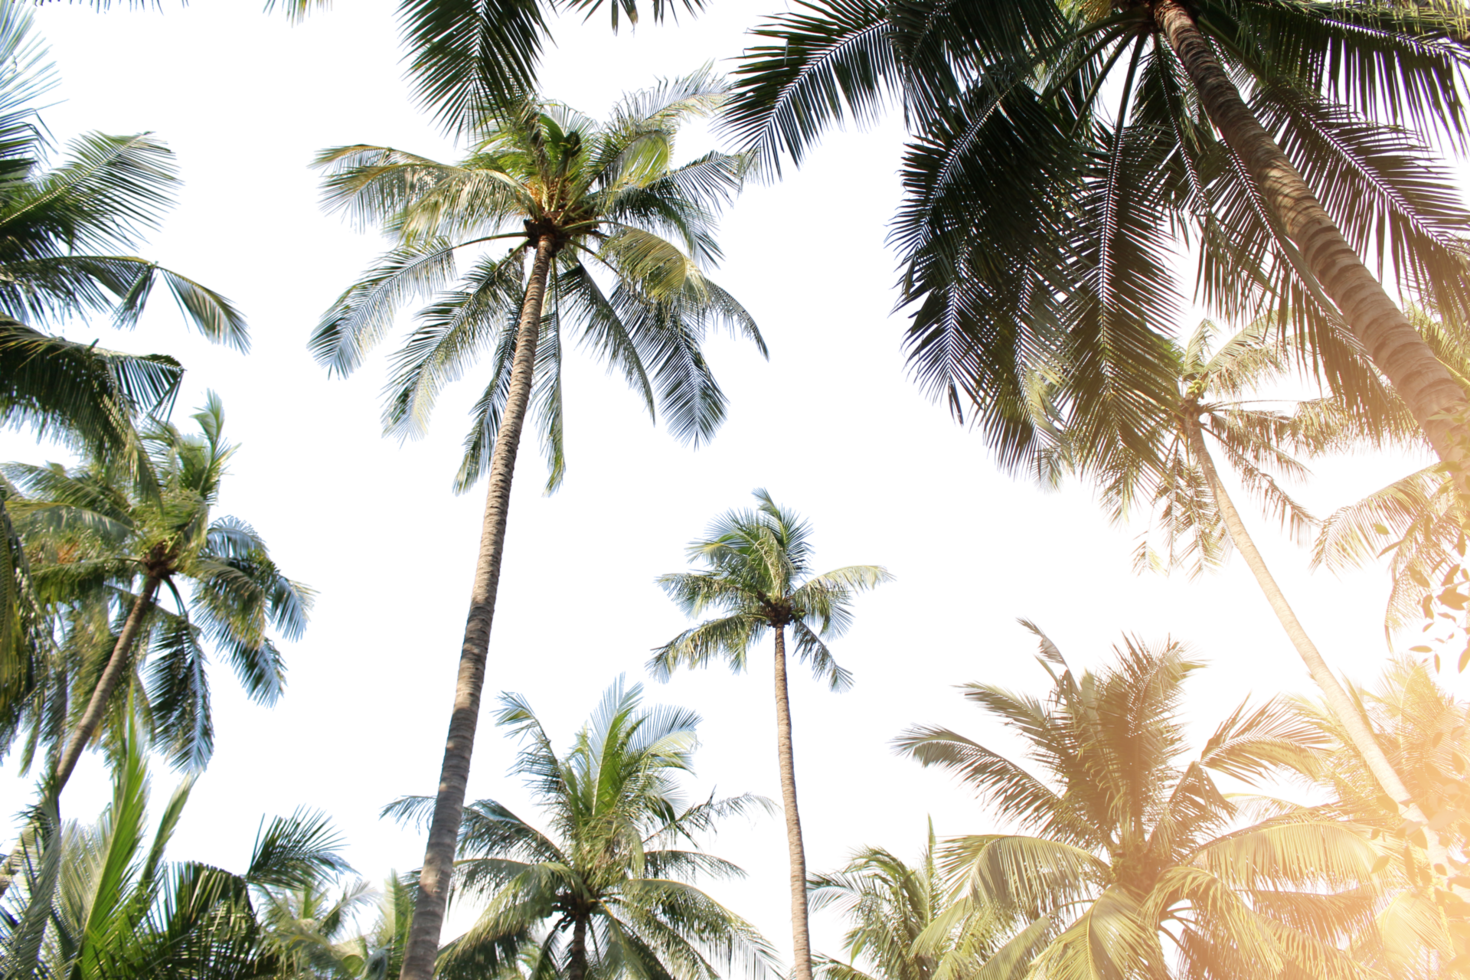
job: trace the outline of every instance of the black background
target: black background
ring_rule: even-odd
[[[934,717],[1005,750],[1014,747],[944,686],[971,677],[1044,687],[1013,614],[1036,616],[1079,666],[1095,658],[1120,627],[1197,637],[1220,662],[1195,683],[1195,713],[1205,728],[1250,688],[1305,687],[1300,667],[1241,564],[1199,587],[1126,577],[1127,539],[1107,532],[1078,488],[1050,501],[995,474],[979,446],[901,380],[881,225],[896,199],[897,119],[872,136],[834,135],[805,171],[774,191],[749,191],[725,226],[730,265],[718,277],[757,314],[776,355],[769,367],[747,345],[711,340],[709,357],[736,407],[715,447],[691,456],[648,425],[631,394],[583,360],[570,360],[567,388],[570,476],[559,498],[537,500],[543,474],[531,443],[523,450],[487,687],[525,690],[562,744],[617,669],[639,678],[644,651],[682,627],[680,618],[647,580],[682,565],[679,548],[716,508],[748,502],[747,488],[760,483],[817,518],[817,566],[881,560],[904,579],[861,601],[857,630],[834,650],[858,675],[858,690],[840,699],[792,673],[801,791],[811,865],[832,865],[845,843],[874,839],[909,855],[930,809],[942,833],[981,829],[974,809],[939,777],[887,756],[882,742],[908,721]],[[171,854],[243,869],[257,816],[314,801],[338,815],[354,841],[347,857],[371,877],[419,863],[420,839],[374,819],[377,806],[399,793],[433,790],[482,500],[447,495],[475,378],[445,394],[431,440],[398,453],[375,436],[381,353],[352,381],[328,385],[301,348],[315,316],[380,245],[315,214],[307,154],[320,145],[369,140],[445,158],[449,152],[402,101],[387,0],[354,0],[292,32],[245,3],[205,3],[164,18],[49,6],[40,14],[73,101],[46,114],[56,132],[157,130],[177,148],[188,183],[182,207],[150,254],[241,301],[257,335],[249,360],[185,335],[161,291],[137,335],[103,334],[107,346],[178,353],[191,370],[179,418],[207,384],[224,394],[232,436],[245,442],[222,509],[257,522],[285,570],[326,592],[307,640],[289,648],[291,693],[274,714],[249,708],[226,670],[214,669],[220,753],[195,794]],[[600,115],[618,91],[738,50],[741,30],[764,8],[722,0],[703,23],[612,40],[603,15],[584,28],[560,21],[546,91]],[[697,791],[776,793],[768,658],[757,655],[755,676],[731,678],[723,667],[680,676],[650,696],[696,706],[707,715]],[[1330,660],[1369,675],[1382,650],[1378,621],[1387,583],[1376,573],[1339,583],[1301,573],[1306,558],[1265,530],[1262,546]],[[785,864],[779,827],[765,822],[753,834],[732,825],[719,849],[756,872],[753,882],[714,888],[785,944]],[[1406,470],[1402,462],[1324,463],[1320,485],[1301,495],[1321,513]],[[469,796],[496,796],[524,810],[519,788],[501,776],[511,748],[484,726]],[[86,757],[66,799],[67,813],[89,818],[107,795],[98,757]],[[682,139],[681,158],[710,145],[698,127]],[[20,804],[25,784],[5,779],[0,806]],[[834,946],[825,918],[816,924],[817,946]],[[28,441],[5,438],[10,455],[32,454]]]

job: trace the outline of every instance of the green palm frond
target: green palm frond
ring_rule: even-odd
[[[313,15],[323,18],[337,9],[337,0],[266,0],[260,6],[260,15],[267,19],[277,15],[290,28],[297,28],[311,19]]]
[[[522,742],[513,773],[521,775],[548,818],[549,831],[540,831],[498,803],[487,800],[466,806],[456,871],[461,896],[483,896],[490,899],[473,927],[445,952],[441,968],[457,971],[509,963],[540,945],[540,962],[585,956],[579,967],[592,976],[613,976],[623,969],[645,977],[719,977],[722,968],[743,967],[759,978],[769,974],[773,951],[751,926],[693,886],[699,876],[725,878],[744,874],[736,865],[696,850],[645,849],[644,844],[675,838],[691,842],[723,817],[741,814],[764,801],[749,796],[684,804],[677,777],[690,769],[698,716],[685,708],[644,708],[641,685],[625,686],[620,680],[609,689],[566,753],[558,753],[526,699],[504,694],[498,722]],[[412,798],[392,805],[395,816],[425,815],[432,799]],[[563,935],[575,924],[589,934],[582,952],[574,952]]]
[[[849,115],[857,132],[871,132],[903,105],[904,78],[893,49],[886,5],[874,0],[815,0],[784,11],[756,16],[763,23],[744,30],[765,42],[741,48],[733,74],[738,84],[734,98],[711,123],[710,134],[728,148],[754,151],[759,161],[761,188],[783,182],[781,153],[788,154],[799,173],[830,132],[847,132]]]
[[[139,441],[132,419],[156,414],[165,417],[171,409],[183,372],[177,361],[165,355],[135,356],[74,342],[33,330],[16,321],[0,317],[0,415],[9,424],[70,441],[98,453],[110,452],[123,458]]]
[[[428,295],[442,287],[454,273],[453,246],[443,239],[431,239],[390,251],[365,276],[343,293],[322,318],[313,332],[309,345],[315,357],[337,373],[345,375],[360,365],[362,357],[391,329],[398,304],[414,298]]]
[[[263,821],[252,848],[250,863],[244,877],[250,884],[288,888],[299,887],[352,870],[338,852],[342,839],[323,812],[302,810],[297,811],[289,817],[275,817],[268,825]]]
[[[539,73],[545,65],[545,47],[551,40],[551,23],[556,15],[553,5],[541,0],[400,0],[391,11],[397,49],[406,61],[407,101],[438,137],[457,145],[477,143],[525,96],[537,90]]]
[[[523,294],[521,256],[518,250],[498,259],[484,259],[462,279],[459,288],[419,313],[419,327],[394,358],[394,376],[387,386],[391,396],[385,407],[383,419],[385,431],[404,437],[416,437],[425,433],[432,409],[442,388],[461,377],[467,361],[472,361],[485,345],[503,344],[508,333],[504,325],[518,313]],[[502,370],[510,358],[503,356],[493,362]]]

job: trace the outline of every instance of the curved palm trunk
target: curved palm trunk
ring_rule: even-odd
[[[520,318],[507,401],[493,451],[478,559],[461,653],[451,717],[423,867],[400,976],[401,980],[429,980],[433,973],[446,906],[477,724],[489,641],[499,577],[516,454],[532,388],[534,361],[544,297],[555,245],[549,234],[539,238]]]
[[[778,759],[789,852],[794,969],[795,980],[812,980],[812,974],[808,920],[807,876],[801,827],[797,802],[783,626],[775,629],[775,691],[777,722]]]
[[[1314,681],[1322,691],[1327,704],[1382,790],[1397,803],[1403,816],[1422,825],[1426,838],[1430,862],[1442,880],[1449,874],[1448,849],[1429,825],[1427,817],[1414,801],[1374,735],[1358,706],[1332,671],[1301,625],[1256,547],[1231,499],[1223,486],[1198,426],[1189,426],[1190,451],[1203,472],[1232,542],[1241,554]]]
[[[1465,411],[1470,401],[1346,240],[1280,147],[1261,125],[1222,68],[1192,16],[1179,0],[1154,0],[1153,16],[1191,79],[1205,109],[1227,145],[1236,153],[1310,269],[1372,359],[1405,401],[1442,461],[1463,463],[1464,452],[1457,443],[1455,421],[1435,416],[1447,411]],[[1467,476],[1459,471],[1457,479],[1463,486]]]
[[[144,618],[162,581],[162,577],[150,574],[144,581],[143,589],[136,598],[85,710],[75,729],[71,739],[57,764],[48,793],[51,798],[57,798],[69,779],[84,749],[99,728],[108,703],[126,669],[132,648],[141,629]]]

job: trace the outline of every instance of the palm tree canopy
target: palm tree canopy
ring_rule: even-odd
[[[925,1],[897,6],[865,0],[821,0],[773,18],[755,32],[763,42],[747,51],[727,118],[733,133],[771,166],[787,153],[799,161],[826,128],[847,116],[869,121],[891,100],[902,101],[914,135],[904,163],[905,198],[892,233],[903,263],[900,304],[915,311],[905,338],[912,370],[923,387],[978,423],[1006,466],[1029,462],[1037,438],[1026,395],[1036,372],[1060,371],[1065,403],[1126,417],[1169,390],[1165,331],[1188,305],[1173,268],[1183,244],[1200,249],[1195,297],[1223,319],[1242,323],[1269,309],[1291,322],[1326,379],[1365,412],[1375,388],[1333,305],[1206,116],[1200,100],[1145,4],[1074,4],[1026,0],[998,15],[988,7]],[[1470,218],[1427,148],[1434,137],[1463,142],[1463,77],[1469,53],[1456,13],[1431,4],[1408,8],[1366,3],[1203,0],[1190,9],[1227,69],[1248,88],[1245,100],[1308,182],[1357,254],[1373,257],[1403,292],[1429,297],[1459,324],[1468,307],[1461,241]]]
[[[716,879],[744,876],[740,868],[698,849],[698,837],[713,831],[720,820],[769,808],[767,801],[751,796],[689,800],[680,779],[691,771],[698,715],[686,708],[643,708],[641,684],[625,688],[621,679],[608,690],[590,721],[578,732],[570,752],[559,754],[529,704],[519,695],[503,694],[497,720],[523,743],[511,773],[522,776],[549,820],[545,833],[494,800],[482,800],[465,807],[456,870],[459,896],[490,900],[476,925],[441,954],[440,977],[481,976],[505,968],[531,948],[536,978],[565,975],[578,923],[586,932],[587,975],[602,980],[717,980],[723,968],[741,967],[756,979],[773,975],[773,952],[754,928],[693,885],[701,875]],[[400,816],[427,813],[432,798],[406,798],[385,810]]]
[[[850,686],[851,674],[836,663],[823,640],[841,636],[851,624],[850,602],[856,594],[893,579],[881,565],[853,565],[813,575],[810,525],[791,511],[779,507],[764,489],[757,489],[757,509],[728,512],[712,521],[704,537],[686,549],[691,560],[704,563],[705,570],[661,576],[658,582],[689,616],[698,617],[713,609],[724,615],[687,630],[655,652],[647,667],[663,679],[678,665],[704,666],[716,655],[725,655],[734,671],[743,670],[748,649],[772,629],[792,628],[799,658],[810,663],[816,676],[826,677],[833,690]]]
[[[707,69],[623,98],[602,124],[560,103],[530,98],[476,117],[471,155],[456,164],[444,164],[390,148],[358,145],[325,150],[316,162],[327,170],[326,199],[362,226],[380,226],[397,244],[325,313],[311,338],[312,353],[335,374],[349,374],[392,327],[398,309],[420,297],[432,300],[417,313],[418,324],[394,356],[383,416],[385,431],[403,438],[422,434],[439,392],[485,354],[490,357],[489,379],[477,404],[455,489],[465,491],[486,471],[508,393],[517,321],[526,289],[525,252],[547,236],[556,250],[536,353],[533,407],[550,470],[549,490],[563,477],[561,367],[566,341],[575,339],[638,392],[651,417],[661,411],[677,438],[698,445],[710,438],[725,416],[725,399],[699,348],[710,328],[725,328],[767,350],[748,311],[705,274],[721,255],[714,236],[714,218],[739,188],[745,162],[737,156],[713,152],[674,166],[675,136],[683,123],[711,112],[723,100],[724,82]],[[511,244],[508,252],[484,254],[455,284],[456,253],[496,242]]]
[[[214,394],[195,417],[201,432],[189,435],[166,423],[144,434],[156,483],[153,494],[140,494],[102,462],[74,469],[13,463],[6,466],[8,504],[27,552],[36,595],[58,623],[61,648],[29,694],[0,713],[7,724],[0,745],[8,749],[22,729],[28,730],[26,757],[65,734],[67,714],[80,711],[113,647],[117,628],[138,595],[138,582],[158,577],[172,602],[154,604],[132,662],[133,684],[123,684],[113,696],[142,714],[144,727],[177,765],[196,770],[207,764],[213,744],[206,648],[211,645],[224,654],[252,699],[270,705],[284,689],[284,665],[273,634],[296,640],[304,630],[313,592],[280,572],[259,534],[243,520],[214,514],[227,465],[236,449],[223,435],[224,410]]]
[[[148,834],[149,781],[143,755],[130,739],[114,772],[114,798],[96,825],[86,827],[49,820],[24,853],[23,872],[0,904],[0,970],[14,980],[224,980],[275,975],[282,964],[254,907],[267,889],[314,889],[351,869],[339,853],[340,841],[323,815],[302,811],[261,825],[247,870],[237,874],[195,862],[166,862],[166,849],[190,795],[191,782],[187,779],[168,801],[150,841]]]
[[[879,843],[853,843],[843,848],[836,867],[814,869],[808,878],[812,911],[826,912],[842,931],[837,938],[841,960],[827,954],[816,954],[816,974],[823,980],[930,980],[948,975],[951,965],[946,959],[955,946],[953,933],[935,940],[933,925],[950,908],[935,863],[939,842],[931,814],[925,812],[925,837],[908,862]],[[925,952],[913,952],[920,941]]]
[[[1326,735],[1275,700],[1255,708],[1243,703],[1215,730],[1197,757],[1185,760],[1188,747],[1182,715],[1183,681],[1201,665],[1185,659],[1177,643],[1153,650],[1129,639],[1105,669],[1076,675],[1040,631],[1042,664],[1054,682],[1044,699],[978,683],[965,685],[965,696],[1024,740],[1029,767],[941,726],[922,726],[904,733],[897,746],[923,764],[948,768],[1018,832],[956,837],[944,850],[943,867],[976,908],[1004,921],[1012,937],[985,962],[994,976],[1107,977],[1155,975],[1167,968],[1177,976],[1361,976],[1358,966],[1338,946],[1370,920],[1373,902],[1367,875],[1379,851],[1359,828],[1332,812],[1275,804],[1273,815],[1246,827],[1237,824],[1245,811],[1217,788],[1217,774],[1244,780],[1315,772],[1313,751],[1327,744]]]
[[[171,151],[151,134],[114,136],[91,133],[73,140],[59,164],[47,166],[51,150],[38,117],[37,102],[57,84],[44,44],[32,34],[32,16],[24,5],[8,0],[0,5],[0,270],[0,312],[37,328],[96,311],[111,315],[116,326],[133,326],[157,283],[169,290],[192,325],[210,340],[248,350],[248,332],[243,318],[224,297],[186,277],[131,254],[168,209],[179,182]]]

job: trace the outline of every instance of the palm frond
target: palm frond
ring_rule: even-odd
[[[799,172],[831,132],[847,132],[849,115],[857,132],[872,132],[904,103],[904,80],[891,40],[888,6],[876,0],[812,0],[783,11],[756,16],[763,22],[744,31],[767,42],[741,48],[732,76],[736,83],[734,96],[710,124],[710,134],[728,150],[753,150],[759,160],[761,188],[783,183],[781,154],[786,154]]]
[[[391,12],[398,52],[408,64],[400,78],[410,89],[404,97],[435,134],[459,147],[482,140],[497,120],[512,118],[527,96],[537,93],[547,44],[554,44],[551,22],[556,14],[552,4],[539,0],[398,0]]]
[[[360,875],[359,871],[341,857],[348,845],[347,835],[332,814],[312,804],[296,804],[289,815],[275,814],[266,821],[266,814],[261,814],[243,878],[253,886],[300,887],[323,883],[333,886],[347,877]]]

